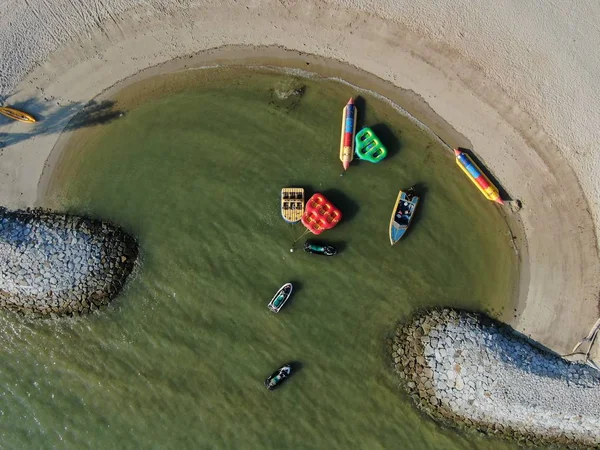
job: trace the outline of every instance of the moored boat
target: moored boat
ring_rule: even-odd
[[[15,120],[26,123],[35,123],[36,119],[31,115],[21,111],[14,108],[6,107],[0,107],[0,114],[12,119]]]
[[[479,167],[468,154],[456,148],[454,151],[456,158],[456,163],[466,175],[487,199],[495,202],[499,204],[504,204],[498,189],[482,171]]]
[[[316,235],[317,235],[336,226],[342,218],[341,211],[336,207],[320,193],[316,193],[308,199],[305,209],[306,210],[301,219],[304,226],[311,232]]]
[[[281,189],[281,214],[284,220],[289,223],[295,223],[301,220],[302,216],[304,213],[304,188],[296,188],[290,187]]]
[[[389,229],[389,234],[391,245],[393,245],[402,238],[410,225],[420,198],[414,192],[414,187],[412,187],[406,191],[400,190],[392,213]]]
[[[304,244],[304,251],[308,253],[323,255],[328,256],[333,256],[337,254],[337,249],[333,246],[320,243],[308,240]]]
[[[274,312],[278,313],[290,296],[293,288],[291,283],[286,283],[279,289],[272,299],[268,305],[269,309]]]
[[[339,157],[342,162],[344,170],[348,169],[350,164],[353,159],[355,146],[356,121],[358,112],[353,99],[351,97],[343,110],[342,119],[340,145]]]
[[[292,370],[291,364],[286,364],[278,369],[266,379],[264,383],[268,390],[273,390],[280,386],[291,374]]]
[[[356,134],[355,141],[355,154],[362,160],[368,161],[372,163],[378,163],[387,157],[387,150],[380,140],[370,128],[365,127]]]

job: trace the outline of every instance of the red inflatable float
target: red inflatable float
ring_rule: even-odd
[[[315,235],[321,234],[324,231],[332,228],[339,223],[342,217],[340,210],[338,209],[321,194],[316,192],[307,202],[304,214],[301,219],[304,226]]]

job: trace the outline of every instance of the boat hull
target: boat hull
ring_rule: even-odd
[[[36,119],[32,116],[19,110],[13,108],[7,107],[0,107],[0,114],[12,119],[25,123],[35,123]]]
[[[292,372],[292,368],[290,364],[286,364],[278,369],[265,380],[264,385],[268,390],[272,390],[276,389],[281,386],[286,379],[289,378]]]
[[[281,214],[283,219],[288,223],[294,224],[300,221],[304,213],[304,188],[291,188],[283,188],[281,191]]]
[[[321,244],[316,242],[306,241],[304,245],[304,251],[308,253],[326,256],[333,256],[337,254],[337,249],[330,245]]]
[[[393,209],[389,227],[389,236],[391,245],[393,245],[397,242],[404,236],[412,221],[417,206],[419,202],[419,196],[413,194],[410,198],[405,191],[400,190]]]
[[[268,307],[273,313],[278,313],[287,301],[291,295],[293,288],[292,283],[286,283],[278,290],[270,302],[269,302]]]
[[[309,231],[315,235],[317,235],[336,226],[342,218],[341,211],[336,207],[320,193],[316,193],[310,197],[306,204],[305,213],[301,219],[303,224]]]
[[[349,101],[343,110],[341,129],[340,145],[339,158],[343,165],[344,170],[347,170],[354,156],[355,146],[354,140],[356,132],[356,120],[358,112],[351,97]]]
[[[482,171],[469,155],[455,148],[456,163],[466,175],[484,196],[488,200],[493,201],[499,204],[504,204],[498,189]]]

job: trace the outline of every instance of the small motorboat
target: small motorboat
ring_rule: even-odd
[[[289,223],[296,223],[301,220],[304,213],[304,188],[293,188],[283,188],[281,191],[281,214],[284,220]]]
[[[273,298],[268,305],[269,309],[275,313],[278,313],[288,299],[291,295],[292,291],[292,283],[286,283],[279,289]]]
[[[266,379],[264,383],[268,390],[273,390],[277,388],[290,376],[292,369],[291,364],[286,364],[278,369],[271,375]]]
[[[337,249],[331,245],[327,245],[319,243],[312,241],[306,241],[304,244],[304,251],[309,253],[323,255],[328,256],[332,256],[337,254]]]
[[[0,107],[0,114],[12,119],[15,120],[26,123],[35,123],[36,119],[31,115],[17,109],[8,107]]]
[[[413,218],[419,200],[419,196],[415,195],[414,186],[406,191],[400,190],[391,217],[389,229],[389,234],[391,245],[393,245],[403,237]]]

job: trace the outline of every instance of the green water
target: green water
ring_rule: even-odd
[[[421,307],[448,305],[495,312],[496,316],[509,313],[516,269],[507,229],[495,205],[483,198],[454,164],[452,155],[389,106],[363,93],[358,103],[363,124],[374,125],[390,149],[390,157],[379,165],[356,164],[342,178],[338,150],[341,108],[356,91],[333,81],[297,79],[288,75],[238,69],[189,72],[150,80],[120,92],[117,105],[128,113],[108,124],[78,131],[57,169],[47,202],[54,207],[115,221],[140,238],[141,261],[125,292],[104,312],[84,319],[32,323],[13,316],[0,316],[5,351],[0,355],[2,445],[7,448],[182,448],[255,449],[270,448],[411,449],[514,448],[508,444],[476,435],[465,436],[440,427],[418,413],[397,385],[386,343],[397,322]],[[309,193],[322,192],[345,214],[342,223],[322,236],[343,250],[333,259],[289,251],[293,236],[301,235],[303,227],[284,224],[279,212],[279,190],[285,186],[304,186]],[[399,189],[417,182],[423,193],[418,215],[404,241],[390,248],[387,233],[390,214]],[[302,368],[277,391],[267,392],[262,380],[287,361],[298,361]],[[271,313],[266,304],[285,281],[294,281],[295,293],[278,315]],[[306,85],[302,99],[279,100],[274,90],[284,90]]]

